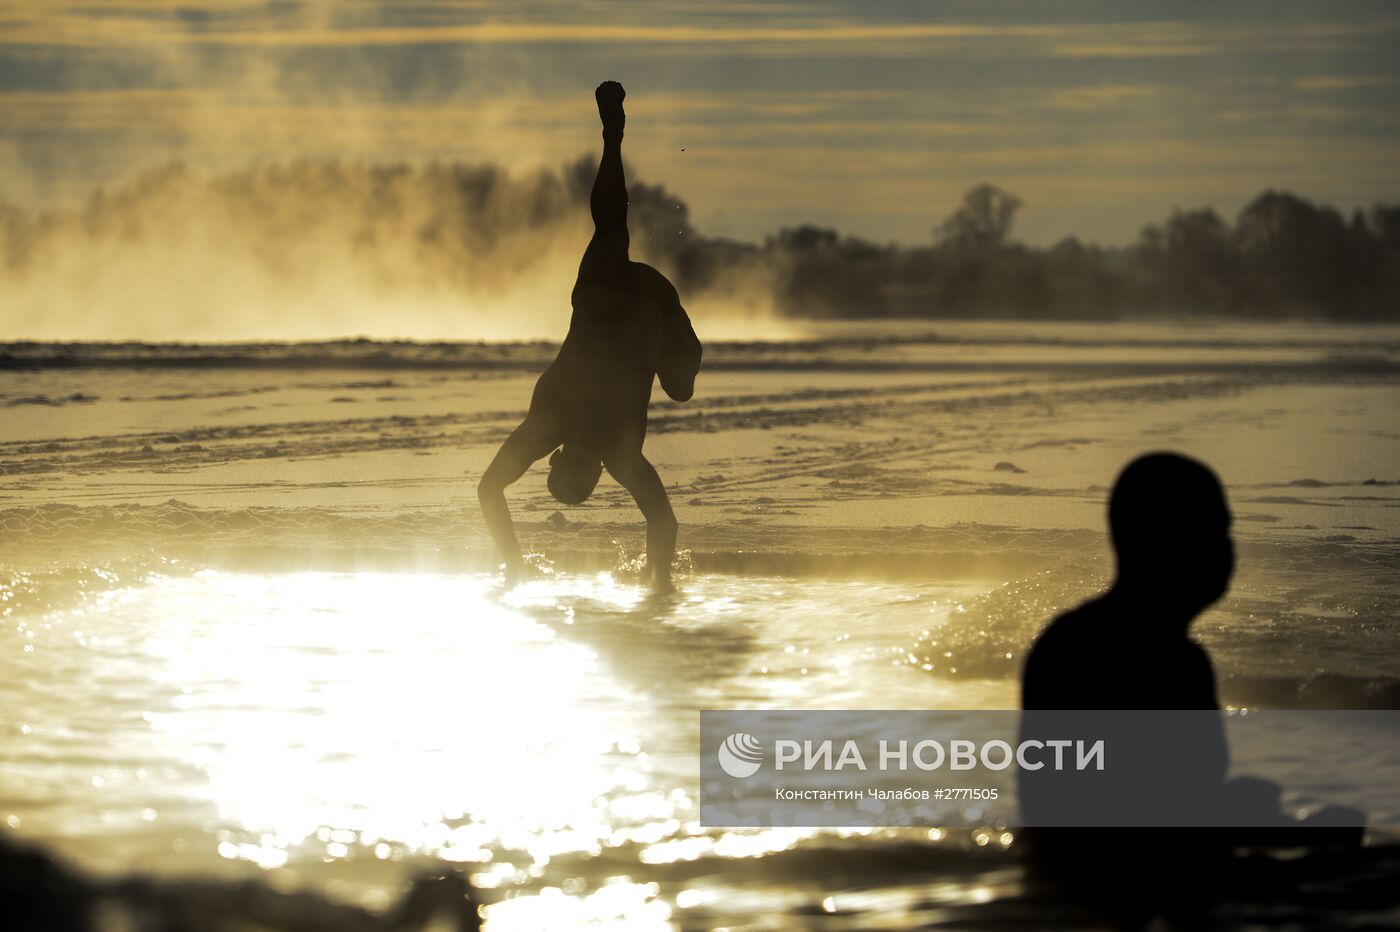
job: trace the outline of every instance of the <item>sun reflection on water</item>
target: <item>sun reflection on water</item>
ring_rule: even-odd
[[[145,611],[159,622],[146,641],[175,697],[173,708],[151,712],[150,727],[209,775],[208,793],[227,832],[257,837],[226,841],[220,852],[270,865],[279,858],[268,851],[315,842],[328,858],[346,857],[352,845],[432,854],[452,861],[489,862],[493,847],[523,852],[536,864],[562,852],[595,850],[614,832],[619,813],[607,811],[606,799],[619,788],[636,793],[647,789],[645,761],[606,700],[626,701],[626,695],[601,696],[596,655],[510,607],[528,600],[537,605],[550,596],[528,588],[500,601],[490,579],[306,574],[271,577],[235,577],[208,573],[162,581],[157,595],[144,595]],[[588,595],[608,596],[611,588],[600,582]]]
[[[508,590],[494,577],[391,573],[204,573],[142,575],[61,607],[15,615],[0,627],[0,656],[8,684],[0,687],[18,729],[0,733],[0,758],[8,804],[0,819],[99,871],[264,874],[282,888],[309,887],[373,910],[385,910],[416,871],[457,864],[484,895],[491,930],[591,927],[674,928],[687,910],[721,914],[733,896],[701,878],[738,861],[755,865],[816,839],[819,829],[723,830],[701,828],[695,799],[697,708],[742,705],[780,707],[795,697],[849,703],[874,683],[924,692],[928,685],[862,674],[888,666],[891,601],[875,587],[846,583],[793,594],[785,582],[698,576],[677,596],[658,600],[608,574],[547,577]],[[889,691],[879,705],[896,708],[910,700]],[[773,888],[744,897],[798,897]]]

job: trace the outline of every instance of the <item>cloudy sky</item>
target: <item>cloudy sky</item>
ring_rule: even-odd
[[[681,2],[462,0],[264,0],[89,0],[0,0],[0,199],[27,203],[62,202],[171,158],[208,170],[296,157],[494,160],[520,168],[559,164],[597,146],[591,87],[614,77],[629,87],[628,159],[642,177],[664,183],[689,201],[703,232],[755,239],[780,225],[811,220],[881,240],[924,241],[966,188],[986,179],[1025,199],[1019,233],[1040,244],[1073,232],[1087,239],[1121,243],[1175,206],[1212,204],[1231,212],[1264,187],[1281,187],[1343,206],[1400,198],[1400,4],[1390,2],[1104,3],[688,0]]]

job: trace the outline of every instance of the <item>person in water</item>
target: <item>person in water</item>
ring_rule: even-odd
[[[653,380],[658,378],[665,393],[677,402],[691,399],[703,349],[671,283],[655,268],[629,259],[628,198],[620,153],[625,123],[623,86],[607,80],[594,91],[602,124],[603,151],[589,201],[595,232],[583,256],[572,295],[573,312],[569,330],[554,362],[538,379],[527,415],[504,443],[480,479],[478,493],[486,525],[505,560],[508,579],[518,579],[526,569],[503,490],[551,452],[548,488],[556,500],[567,505],[580,504],[592,494],[603,468],[632,495],[647,521],[647,572],[654,589],[668,590],[678,526],[663,484],[642,451]]]
[[[1188,632],[1195,617],[1225,594],[1235,566],[1228,508],[1222,486],[1208,466],[1174,453],[1154,453],[1136,459],[1123,470],[1112,490],[1107,511],[1118,573],[1109,591],[1058,617],[1043,630],[1027,655],[1022,674],[1022,732],[1030,738],[1073,728],[1073,716],[1053,710],[1196,710],[1202,714],[1179,717],[1180,732],[1159,736],[1136,718],[1119,717],[1129,731],[1116,746],[1117,767],[1094,779],[1066,774],[1020,772],[1019,794],[1023,813],[1033,823],[1084,825],[1111,823],[1139,824],[1136,808],[1150,803],[1154,817],[1164,818],[1172,807],[1216,806],[1228,770],[1228,755],[1211,659]],[[1170,766],[1178,792],[1165,799],[1135,785]],[[1128,748],[1146,771],[1124,767]],[[1199,812],[1172,813],[1189,823]]]
[[[1309,828],[1281,811],[1279,786],[1253,777],[1228,778],[1229,754],[1210,655],[1189,633],[1194,620],[1227,592],[1235,567],[1230,512],[1223,487],[1213,471],[1199,461],[1174,453],[1151,453],[1128,463],[1114,484],[1107,511],[1118,573],[1109,591],[1051,621],[1034,643],[1022,669],[1022,738],[1069,734],[1087,727],[1110,730],[1115,765],[1099,775],[1018,772],[1018,791],[1023,816],[1030,824],[1067,826],[1024,830],[1021,837],[1032,871],[1099,907],[1125,928],[1142,926],[1156,913],[1197,928],[1235,846],[1357,842],[1363,814],[1331,806],[1303,822],[1349,827],[1336,830]],[[1195,710],[1198,714],[1175,714],[1172,729],[1154,729],[1154,718],[1092,716],[1094,710]],[[1216,825],[1202,830],[1163,828],[1106,829],[1110,826]]]

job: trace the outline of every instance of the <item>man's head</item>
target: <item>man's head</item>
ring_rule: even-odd
[[[550,470],[548,478],[548,488],[555,499],[565,505],[579,505],[591,495],[601,475],[602,463],[598,457],[582,451],[577,445],[566,444],[553,453],[550,459]]]
[[[1119,571],[1118,589],[1130,589],[1135,596],[1149,598],[1166,609],[1197,613],[1226,593],[1234,568],[1234,548],[1229,534],[1230,514],[1223,487],[1211,469],[1199,461],[1174,453],[1151,453],[1132,461],[1119,475],[1109,499],[1109,523]]]

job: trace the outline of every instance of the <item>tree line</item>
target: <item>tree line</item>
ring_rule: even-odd
[[[657,259],[672,268],[680,288],[706,289],[737,269],[757,269],[766,273],[777,309],[789,315],[832,318],[992,318],[1115,319],[1134,317],[1205,316],[1270,319],[1309,317],[1364,321],[1400,321],[1400,206],[1378,205],[1348,215],[1284,191],[1266,190],[1247,204],[1231,222],[1212,208],[1177,210],[1162,222],[1145,226],[1136,241],[1126,246],[1099,246],[1068,237],[1045,249],[1018,243],[1011,237],[1021,199],[991,184],[982,184],[967,192],[961,205],[937,227],[927,245],[880,244],[813,225],[788,226],[757,245],[655,232],[647,240],[663,246]],[[643,200],[661,190],[642,189]],[[665,212],[643,210],[643,218]]]
[[[1208,207],[1175,211],[1124,246],[1101,246],[1070,236],[1046,248],[1028,246],[1012,236],[1022,200],[990,183],[974,187],[923,244],[879,243],[811,224],[786,227],[756,243],[711,237],[694,228],[686,202],[664,187],[633,178],[629,183],[633,256],[661,267],[685,295],[748,301],[790,316],[826,318],[976,318],[1107,319],[1196,315],[1262,319],[1307,318],[1394,322],[1400,315],[1400,206],[1378,205],[1346,214],[1284,191],[1264,191],[1230,219]],[[144,172],[73,207],[32,209],[0,203],[0,282],[7,290],[44,277],[95,277],[105,267],[146,254],[190,263],[200,243],[223,264],[240,263],[264,279],[291,282],[321,274],[350,275],[379,294],[419,286],[465,295],[505,291],[553,264],[572,268],[588,234],[587,200],[596,162],[585,157],[553,169],[518,175],[493,164],[372,165],[313,160],[250,168],[208,178],[177,164]]]

